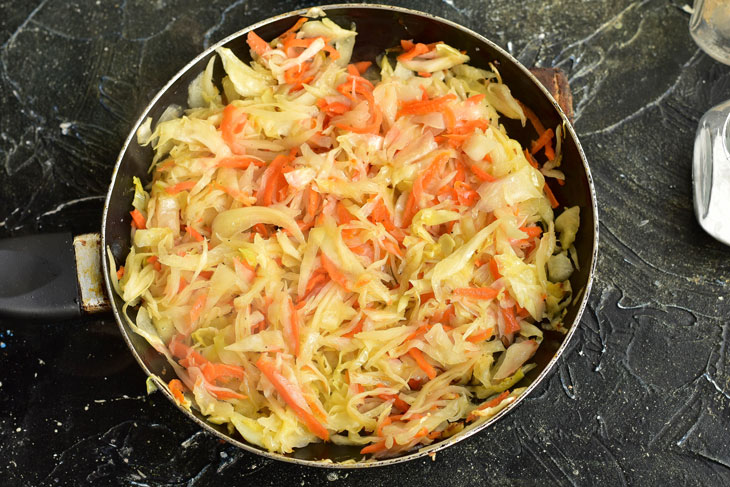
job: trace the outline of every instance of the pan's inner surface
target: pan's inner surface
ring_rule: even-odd
[[[362,6],[336,6],[325,9],[330,19],[342,26],[355,25],[358,33],[353,61],[372,60],[387,48],[398,45],[401,39],[412,39],[426,43],[441,41],[468,52],[471,65],[488,68],[490,62],[495,63],[514,96],[530,107],[547,127],[555,127],[563,121],[557,109],[536,82],[505,53],[462,28],[425,14],[388,7]],[[571,286],[582,297],[589,290],[595,255],[595,239],[596,215],[591,183],[580,148],[571,131],[563,142],[563,169],[567,177],[565,186],[551,186],[563,207],[581,206],[581,225],[575,244],[581,267],[571,276]],[[153,155],[150,147],[140,147],[134,136],[122,153],[108,198],[103,231],[105,244],[111,249],[118,264],[123,262],[130,247],[130,216],[133,175],[149,182],[148,168]],[[214,52],[206,52],[178,76],[164,93],[158,96],[144,116],[156,120],[170,103],[186,106],[188,84],[204,69]],[[147,371],[169,380],[173,377],[164,357],[152,349],[143,338],[131,332],[118,313],[123,303],[119,297],[112,293],[117,317],[132,348]],[[338,462],[361,459],[359,448],[318,443],[302,448],[286,457],[294,461],[315,462],[321,465],[323,460]],[[545,333],[544,340],[533,359],[538,365],[519,385],[524,386],[531,384],[543,373],[572,333],[572,328],[568,335],[552,332]],[[291,26],[304,11],[299,11],[253,27],[267,42]],[[202,424],[242,447],[278,458],[284,457],[263,452],[257,447],[245,444],[240,437],[228,435],[221,427],[206,422],[202,416],[194,413]],[[230,48],[242,59],[250,60],[244,32],[225,40],[223,45]],[[516,123],[509,123],[509,135],[527,146],[533,134]],[[576,319],[583,309],[584,299],[576,299],[568,309],[564,324],[577,326]],[[454,442],[467,435],[463,433],[432,446],[431,450]],[[398,459],[376,462],[383,464],[410,458],[412,454],[402,456]],[[219,75],[223,70],[218,62]]]

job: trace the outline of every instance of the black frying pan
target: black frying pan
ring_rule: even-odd
[[[573,336],[589,295],[596,259],[598,231],[597,209],[591,175],[575,132],[556,102],[539,82],[509,54],[483,37],[455,23],[423,13],[395,7],[374,5],[335,5],[322,8],[330,19],[344,27],[355,23],[358,34],[352,61],[373,60],[387,48],[398,45],[401,39],[411,39],[425,43],[441,41],[468,52],[471,65],[487,68],[490,62],[497,65],[504,81],[518,99],[533,110],[546,126],[553,127],[565,123],[562,170],[567,174],[566,184],[552,188],[563,207],[581,206],[580,228],[575,245],[581,266],[570,278],[577,297],[569,307],[564,321],[569,333],[547,332],[534,360],[537,365],[518,385],[529,387],[521,397],[494,417],[474,429],[462,432],[420,450],[381,460],[368,460],[359,453],[360,448],[318,443],[299,449],[288,455],[271,453],[249,444],[236,434],[231,435],[223,428],[208,422],[196,411],[180,410],[202,427],[223,439],[249,451],[280,460],[314,466],[360,467],[392,464],[426,455],[451,445],[487,427],[509,412],[547,376]],[[204,69],[218,46],[228,47],[243,60],[250,59],[244,35],[252,29],[267,42],[293,25],[307,10],[300,10],[268,19],[232,35],[206,50],[187,65],[156,95],[130,132],[117,161],[104,209],[101,233],[101,249],[110,249],[118,265],[123,262],[130,248],[130,216],[133,176],[149,181],[148,169],[153,155],[150,147],[139,147],[136,136],[137,127],[149,116],[156,121],[169,104],[186,105],[188,84]],[[21,285],[12,292],[0,290],[0,309],[22,303],[22,312],[13,311],[15,316],[35,316],[70,315],[77,313],[78,305],[63,301],[69,289],[61,285],[68,276],[68,269],[60,269],[43,287],[46,298],[38,299],[42,292],[30,292]],[[105,257],[101,259],[107,294],[111,297],[111,308],[132,353],[148,375],[168,381],[174,378],[165,358],[159,354],[141,337],[132,332],[119,312],[124,302],[113,292],[108,276],[112,272]],[[22,272],[23,266],[17,265],[18,255],[40,249],[36,254],[47,254],[48,241],[0,241],[0,265],[13,263]],[[504,118],[510,136],[527,145],[533,135],[530,128]],[[39,269],[58,264],[45,261],[34,266]],[[221,65],[217,63],[218,79],[223,75]]]

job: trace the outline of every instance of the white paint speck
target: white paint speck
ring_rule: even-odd
[[[71,123],[69,122],[64,122],[60,124],[59,127],[61,130],[62,135],[68,135],[69,131],[70,126],[71,128]]]
[[[16,433],[17,431],[18,433],[22,431],[22,428],[21,427],[17,427],[16,429]]]
[[[642,227],[649,223],[649,220],[647,219],[643,220],[638,224],[638,227]]]

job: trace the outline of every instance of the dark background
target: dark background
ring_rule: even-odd
[[[305,468],[267,460],[236,449],[197,429],[160,394],[145,395],[145,377],[131,357],[111,317],[32,325],[0,321],[0,485],[124,485],[155,486],[275,485],[460,486],[483,485],[727,485],[730,481],[730,324],[730,250],[704,234],[693,217],[690,183],[693,139],[698,120],[706,110],[730,97],[730,70],[702,53],[689,37],[684,1],[571,0],[541,1],[424,0],[393,2],[449,18],[488,36],[527,65],[559,66],[568,73],[575,97],[576,127],[593,172],[599,202],[601,240],[597,279],[578,333],[553,375],[515,411],[488,430],[430,458],[387,468],[352,471]],[[313,5],[297,1],[59,1],[0,0],[0,238],[63,228],[79,233],[98,229],[103,199],[117,154],[137,115],[162,85],[193,56],[223,37],[271,15]]]

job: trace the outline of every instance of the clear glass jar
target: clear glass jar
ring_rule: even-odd
[[[730,64],[730,0],[695,0],[693,11],[689,24],[690,32],[695,41],[708,55],[725,64]]]
[[[695,214],[700,224],[705,231],[721,242],[730,245],[730,221],[728,217],[730,209],[730,99],[706,112],[699,123],[695,140],[693,160],[693,181]]]

